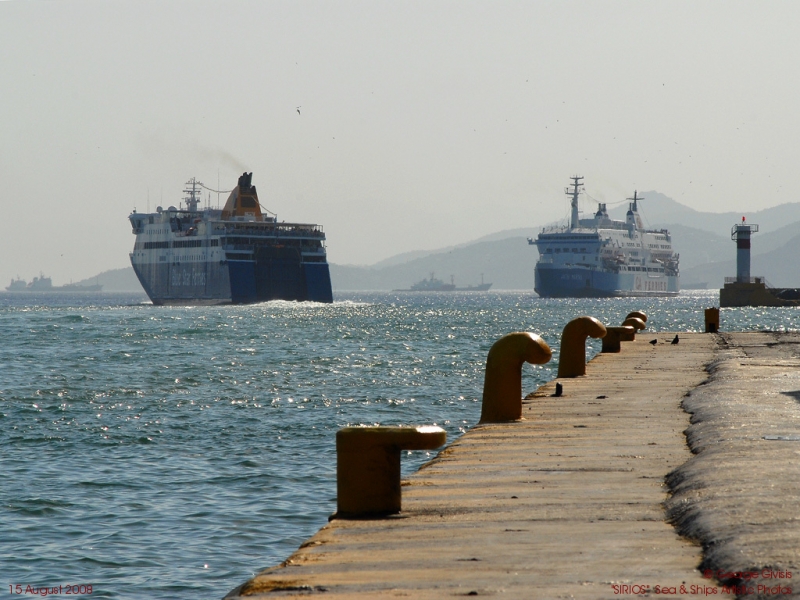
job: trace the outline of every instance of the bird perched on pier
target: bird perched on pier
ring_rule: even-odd
[[[555,392],[553,396],[558,397],[562,396],[563,391],[563,387],[561,383],[556,383]]]
[[[679,342],[679,337],[676,333],[676,335],[671,342],[672,345],[677,345]]]
[[[658,340],[656,339],[654,339],[649,342],[649,343],[654,346],[658,343]]]

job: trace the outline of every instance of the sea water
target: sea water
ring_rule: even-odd
[[[0,593],[14,597],[66,585],[90,598],[219,598],[261,569],[282,561],[335,512],[335,432],[343,426],[436,424],[446,428],[450,442],[476,424],[479,417],[485,358],[493,342],[512,330],[539,333],[555,350],[552,363],[523,368],[523,389],[528,393],[555,376],[560,332],[569,319],[586,314],[616,325],[632,310],[644,310],[649,318],[645,336],[658,339],[661,331],[702,331],[704,309],[719,304],[716,292],[692,292],[670,299],[543,300],[528,292],[481,293],[339,293],[332,305],[278,301],[246,306],[202,307],[154,307],[141,296],[89,294],[0,294],[0,546]],[[723,309],[722,330],[800,330],[800,308]],[[429,452],[410,452],[401,458],[406,475],[434,456]],[[599,351],[599,342],[590,340],[589,356]]]

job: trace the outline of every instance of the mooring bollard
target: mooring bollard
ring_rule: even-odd
[[[635,338],[635,328],[629,325],[627,326],[622,326],[606,327],[606,334],[602,339],[602,353],[617,353],[621,351],[621,341],[633,341]]]
[[[585,374],[585,343],[587,337],[600,338],[606,336],[606,327],[594,317],[583,316],[572,320],[565,327],[562,333],[558,372],[557,377],[577,377]]]
[[[646,323],[637,317],[628,317],[623,321],[622,326],[630,326],[634,328],[634,335],[631,339],[625,341],[635,341],[635,335],[638,331],[646,329]]]
[[[647,318],[646,314],[640,311],[631,311],[626,317],[626,319],[631,318],[637,318],[641,320],[641,321],[645,323],[647,322]]]
[[[522,418],[522,389],[521,374],[523,363],[542,364],[547,363],[552,356],[552,351],[543,339],[537,335],[526,332],[516,332],[505,335],[493,344],[487,357],[480,423],[513,421]]]
[[[347,427],[338,431],[336,437],[337,461],[337,511],[334,518],[352,518],[378,516],[397,513],[401,511],[400,450],[432,450],[444,445],[446,441],[446,432],[438,426],[400,427]]]
[[[705,332],[710,333],[716,333],[719,331],[720,319],[720,313],[719,308],[713,307],[711,308],[705,309]]]

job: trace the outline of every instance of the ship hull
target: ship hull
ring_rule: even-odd
[[[535,272],[535,290],[539,296],[547,298],[594,297],[678,296],[679,286],[679,276],[661,275],[654,277],[642,272],[620,273],[583,268],[562,268],[537,266]]]
[[[528,238],[528,243],[537,247],[539,255],[535,270],[535,290],[541,297],[552,298],[584,297],[674,296],[679,293],[679,255],[673,251],[671,235],[667,229],[644,229],[637,205],[640,198],[635,191],[624,221],[611,219],[605,203],[598,203],[598,209],[591,219],[579,219],[578,201],[582,187],[582,176],[574,176],[567,193],[571,198],[572,213],[569,226],[543,228],[535,240]]]
[[[185,208],[157,208],[156,213],[142,214],[134,211],[129,217],[136,240],[130,257],[135,273],[151,301],[157,305],[191,305],[246,304],[275,300],[333,303],[330,274],[325,251],[325,235],[321,226],[315,224],[278,222],[277,216],[262,213],[251,173],[243,173],[222,209],[200,208],[199,189],[204,186],[193,177],[186,185]]]
[[[207,261],[169,264],[165,262],[139,264],[133,263],[134,270],[147,295],[155,305],[197,305],[246,304],[274,300],[310,301],[329,303],[333,301],[328,263],[302,263],[296,257],[256,256],[256,260]]]

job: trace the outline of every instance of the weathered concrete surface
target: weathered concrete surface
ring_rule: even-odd
[[[525,400],[522,422],[476,426],[404,483],[402,515],[378,520],[334,520],[317,533],[283,564],[266,570],[232,592],[228,597],[303,597],[316,594],[326,598],[414,597],[431,598],[471,595],[522,598],[616,598],[636,595],[614,585],[675,588],[678,597],[697,597],[691,590],[715,585],[700,575],[701,548],[681,537],[665,519],[666,475],[691,458],[683,432],[689,426],[689,415],[680,408],[684,396],[708,377],[704,367],[713,360],[716,335],[682,334],[679,345],[668,344],[674,334],[639,335],[637,341],[624,343],[621,354],[599,354],[590,364],[585,377],[561,380],[565,395],[553,398],[555,380]],[[660,341],[654,347],[647,342],[656,336]]]
[[[743,597],[800,598],[800,335],[783,333],[723,333],[718,338],[720,343],[717,358],[711,366],[709,383],[693,391],[683,404],[692,415],[692,425],[686,433],[691,449],[697,455],[670,475],[669,482],[675,493],[668,503],[669,513],[682,533],[702,543],[706,550],[702,567],[725,580],[752,589]],[[724,575],[742,572],[759,574],[751,580]]]

